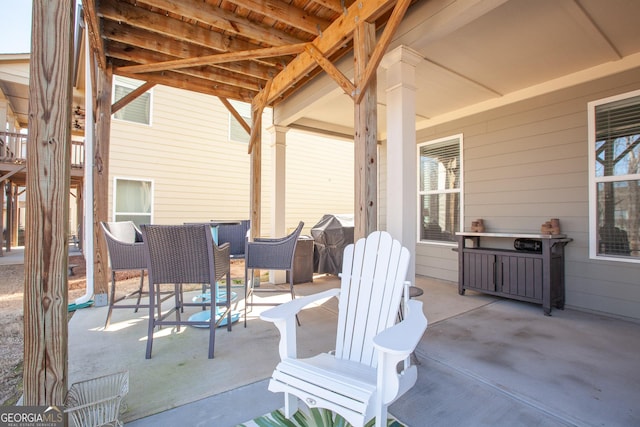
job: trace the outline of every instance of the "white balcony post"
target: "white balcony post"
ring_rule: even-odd
[[[270,143],[272,161],[271,170],[271,237],[281,237],[286,235],[286,211],[285,207],[286,181],[286,134],[289,128],[281,126],[273,126],[268,129],[271,134],[271,145]],[[269,281],[274,284],[282,283],[286,283],[286,271],[270,270],[269,275]]]
[[[415,69],[422,58],[418,53],[404,46],[400,46],[385,55],[380,65],[387,69],[386,109],[387,123],[387,231],[411,251],[411,260],[407,278],[413,283],[415,279],[415,252],[417,236],[417,165],[415,120],[416,102]]]

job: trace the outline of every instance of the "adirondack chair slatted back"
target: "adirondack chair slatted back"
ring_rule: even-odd
[[[378,364],[373,344],[373,337],[381,331],[393,325],[396,321],[409,263],[410,255],[408,250],[386,233],[374,232],[367,239],[363,239],[345,248],[341,278],[341,296],[339,302],[338,330],[336,344],[336,357],[361,363],[374,367]]]

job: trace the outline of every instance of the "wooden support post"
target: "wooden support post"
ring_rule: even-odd
[[[26,236],[24,304],[24,339],[23,402],[24,406],[63,405],[67,387],[68,299],[67,284],[68,244],[67,235],[69,208],[72,98],[74,4],[73,0],[46,1],[34,0],[32,11],[32,33],[29,94],[29,111],[27,195],[26,221],[30,229]]]
[[[251,182],[250,187],[250,202],[251,238],[260,237],[261,217],[261,199],[262,181],[261,177],[262,169],[262,146],[261,123],[262,109],[256,109],[252,104],[251,112],[252,116],[252,135],[255,135],[255,142],[251,150],[250,155],[251,170],[250,175]]]
[[[354,240],[365,237],[377,229],[377,170],[378,166],[377,151],[377,113],[376,78],[372,77],[366,87],[362,87],[360,83],[365,74],[367,62],[375,47],[375,24],[363,22],[356,27],[354,34],[354,55],[355,65],[354,72],[357,89],[366,92],[355,105],[355,133],[354,137],[355,163],[355,172],[354,176],[355,186],[355,217]]]
[[[96,70],[96,89],[97,93],[96,102],[96,136],[94,141],[93,168],[93,195],[94,205],[93,226],[91,232],[93,233],[94,251],[94,291],[96,295],[103,294],[107,295],[108,291],[109,272],[108,267],[108,253],[105,239],[101,236],[100,222],[108,219],[109,156],[111,110],[112,92],[112,81],[113,77],[111,67],[104,70],[100,69]]]

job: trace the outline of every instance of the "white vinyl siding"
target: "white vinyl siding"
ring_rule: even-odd
[[[630,93],[588,103],[589,128],[590,222],[590,257],[595,258],[640,263],[640,90]]]

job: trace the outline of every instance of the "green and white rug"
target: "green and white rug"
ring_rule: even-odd
[[[342,416],[325,409],[311,408],[308,414],[300,410],[293,415],[290,419],[287,419],[281,409],[274,411],[269,414],[256,418],[246,423],[240,424],[235,427],[352,427]],[[387,421],[387,427],[407,427],[390,415]],[[374,418],[364,427],[372,427],[376,423]]]

